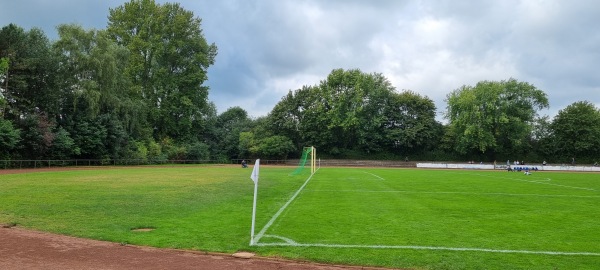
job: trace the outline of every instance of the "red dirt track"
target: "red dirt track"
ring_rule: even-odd
[[[77,238],[27,230],[13,227],[14,228],[0,228],[0,269],[26,269],[31,270],[42,269],[46,270],[113,269],[177,269],[181,270],[194,269],[229,270],[233,269],[268,270],[283,269],[306,270],[376,269],[372,268],[345,266],[338,266],[276,259],[258,258],[242,259],[226,254],[209,253],[124,245],[108,242]]]

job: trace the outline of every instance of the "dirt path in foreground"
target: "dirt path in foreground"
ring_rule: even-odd
[[[294,261],[253,257],[245,259],[235,257],[229,254],[218,254],[179,250],[134,246],[108,242],[85,239],[34,231],[18,228],[0,228],[0,269],[55,270],[78,270],[82,269],[99,270],[143,269],[147,270],[160,269],[176,269],[180,270],[195,269],[226,270],[238,269],[259,270],[278,270],[282,269],[305,270],[379,269],[384,268],[376,268],[328,265]]]

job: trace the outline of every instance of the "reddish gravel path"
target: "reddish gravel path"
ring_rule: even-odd
[[[75,270],[86,269],[90,270],[107,269],[143,269],[147,270],[160,269],[176,269],[180,270],[195,269],[228,270],[236,269],[261,270],[291,269],[298,270],[331,270],[354,269],[379,269],[374,268],[347,266],[338,266],[276,259],[260,258],[254,257],[245,259],[226,254],[207,253],[168,249],[163,249],[125,245],[115,243],[84,239],[14,228],[0,228],[0,269],[55,270]]]

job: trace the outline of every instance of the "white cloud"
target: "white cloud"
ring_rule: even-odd
[[[530,82],[548,94],[551,107],[547,112],[552,115],[575,101],[587,100],[600,105],[600,79],[597,75],[600,43],[600,6],[593,0],[560,1],[556,0],[456,1],[403,1],[265,0],[257,1],[235,0],[212,1],[206,0],[180,0],[182,7],[192,11],[203,20],[202,27],[209,43],[215,42],[219,50],[215,65],[209,68],[210,99],[215,102],[220,112],[232,106],[240,106],[254,116],[266,115],[288,91],[297,89],[304,85],[313,85],[326,78],[333,68],[358,69],[365,71],[383,73],[398,90],[409,89],[430,97],[441,111],[445,108],[444,100],[447,93],[463,85],[472,85],[482,80],[504,80],[512,77],[521,81]],[[104,28],[109,7],[121,6],[126,0],[94,2],[71,0],[52,1],[51,11],[44,7],[46,0],[4,1],[0,13],[0,26],[13,22],[26,28],[33,26],[41,27],[51,37],[57,24],[75,22],[87,27]]]

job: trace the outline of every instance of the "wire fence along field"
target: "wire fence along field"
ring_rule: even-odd
[[[256,159],[248,158],[239,158],[228,160],[209,160],[187,159],[55,159],[33,160],[0,160],[0,169],[20,169],[43,168],[70,167],[112,166],[126,166],[184,164],[241,164],[244,160],[252,164]],[[409,162],[394,160],[372,161],[374,160],[341,160],[332,159],[328,160],[319,161],[319,166],[331,166],[336,167],[345,166],[368,167],[416,167],[416,162]],[[261,163],[265,165],[280,165],[297,166],[300,160],[298,159],[262,159]]]
[[[597,224],[600,217],[600,174],[535,173],[530,175],[497,171],[459,171],[338,168],[322,168],[315,175],[309,176],[302,185],[278,210],[262,228],[255,238],[255,246],[275,246],[343,248],[438,250],[573,256],[600,256],[600,235]]]
[[[242,159],[234,159],[226,161],[220,160],[203,160],[181,159],[162,159],[158,160],[138,159],[79,159],[57,160],[47,159],[49,160],[0,160],[0,169],[20,169],[43,168],[72,167],[110,166],[129,166],[152,165],[161,165],[196,164],[241,164]],[[263,160],[263,164],[272,165],[291,164],[286,160]],[[297,164],[297,160],[296,163],[290,163],[293,164]],[[247,161],[252,159],[246,159]]]

